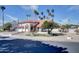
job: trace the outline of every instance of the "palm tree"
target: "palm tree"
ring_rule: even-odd
[[[44,14],[42,11],[41,13],[42,17]]]
[[[42,19],[45,19],[46,17],[47,16],[43,13],[45,12],[41,12]]]
[[[27,14],[26,17],[27,15],[27,19],[28,21],[31,15]]]
[[[43,18],[45,19],[46,17],[44,14]]]
[[[39,12],[36,10],[34,10],[34,13],[37,15],[39,15]]]
[[[39,16],[39,12],[36,10],[34,10],[34,15],[35,13],[36,17],[37,15],[40,20],[42,18]]]
[[[51,12],[52,13],[51,17],[54,17],[54,9],[52,9]]]
[[[39,19],[43,20],[43,17],[39,16]]]
[[[40,12],[36,10],[34,10],[35,15],[39,17],[39,19],[43,20],[44,19],[46,18],[49,19],[49,17],[51,17],[53,21],[54,13],[54,9],[51,10],[49,9],[46,10],[48,14],[47,18],[46,15],[44,15],[44,12]]]
[[[5,8],[6,7],[2,6],[0,7],[2,11],[2,15],[3,27],[4,29],[4,12]]]
[[[47,9],[48,17],[47,16],[48,20],[51,15],[51,13],[49,9]]]
[[[48,16],[50,17],[51,16],[53,18],[54,17],[54,9],[51,10],[47,9]],[[53,19],[52,20],[53,20]]]
[[[54,13],[54,9],[52,9],[51,12]]]
[[[47,10],[48,14],[50,11],[48,8]]]

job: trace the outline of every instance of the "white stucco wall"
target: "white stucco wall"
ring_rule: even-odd
[[[25,28],[17,28],[16,31],[21,32],[29,32],[30,30],[30,28],[31,24],[29,23],[22,23],[24,24],[20,24],[17,26],[21,26]]]
[[[43,29],[39,28],[39,32],[42,32],[42,30]]]
[[[75,30],[77,29],[69,29],[69,33],[75,33]]]
[[[28,29],[24,30],[26,29],[18,29],[15,31],[22,32],[29,32],[29,30]]]

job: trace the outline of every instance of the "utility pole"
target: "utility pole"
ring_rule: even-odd
[[[3,29],[4,27],[4,13],[5,7],[3,6],[0,7],[2,11],[2,20],[3,24],[2,22],[3,25]]]

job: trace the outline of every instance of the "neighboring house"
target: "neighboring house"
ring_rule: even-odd
[[[69,29],[69,31],[67,32],[71,33],[75,33],[75,30],[77,29]]]
[[[36,32],[34,31],[42,32],[42,24],[46,21],[51,21],[49,20],[27,20],[19,22],[19,25],[18,23],[16,31],[21,32]]]

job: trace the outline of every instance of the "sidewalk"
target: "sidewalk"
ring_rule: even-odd
[[[79,42],[79,35],[71,34],[69,34],[61,36],[53,36],[49,37],[43,36],[27,36],[23,35],[23,32],[22,34],[10,35],[13,33],[7,32],[3,33],[0,33],[0,36],[7,36],[15,38],[24,39],[34,40],[39,41],[51,41],[64,42]],[[74,39],[70,39],[70,40],[66,38],[69,36],[70,36]]]

